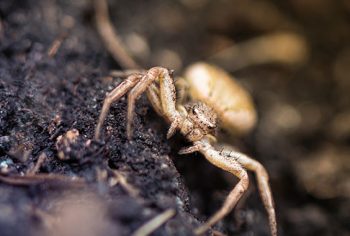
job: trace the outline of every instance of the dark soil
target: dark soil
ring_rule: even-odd
[[[129,235],[150,219],[169,208],[178,210],[175,216],[152,235],[192,235],[192,230],[218,209],[228,192],[237,181],[234,177],[212,166],[198,154],[182,157],[177,154],[180,147],[188,145],[180,135],[168,141],[165,136],[168,125],[153,111],[145,96],[137,102],[133,141],[126,139],[126,99],[113,105],[104,127],[103,141],[92,140],[95,127],[105,94],[117,85],[122,79],[109,77],[109,71],[121,68],[108,54],[97,33],[93,17],[94,10],[91,1],[45,0],[1,0],[0,5],[0,171],[3,178],[0,182],[0,235]],[[259,125],[249,136],[232,142],[264,164],[271,176],[271,186],[275,199],[280,235],[350,235],[350,176],[350,100],[348,95],[350,87],[350,5],[345,1],[266,1],[268,5],[280,13],[279,17],[267,22],[250,18],[255,7],[237,8],[234,1],[187,1],[205,5],[187,5],[182,1],[117,1],[110,3],[112,17],[123,38],[130,39],[135,33],[148,43],[148,53],[134,53],[135,58],[146,67],[166,64],[169,57],[180,59],[176,66],[178,75],[186,65],[211,55],[215,49],[214,42],[243,41],[258,35],[287,30],[301,33],[307,40],[311,54],[308,62],[296,68],[273,65],[250,67],[235,73],[252,93],[259,113]],[[233,212],[214,228],[231,235],[269,235],[268,222],[252,175],[250,189]],[[47,173],[70,177],[80,177],[86,184],[81,184],[65,179],[34,181],[27,183],[6,183],[6,178],[25,175],[32,170],[39,157],[45,155],[44,161],[37,172],[45,177]],[[112,185],[115,170],[126,178],[128,184],[139,192],[135,195],[122,184]],[[54,42],[63,39],[55,55],[47,53]],[[297,117],[289,126],[284,125],[283,115]],[[63,136],[73,130],[79,131],[74,141]],[[63,138],[65,143],[56,143]]]

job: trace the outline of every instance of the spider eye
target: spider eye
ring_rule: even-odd
[[[215,130],[216,128],[217,127],[215,123],[210,123],[209,122],[208,127],[210,130]]]

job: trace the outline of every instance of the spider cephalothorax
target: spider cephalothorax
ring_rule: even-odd
[[[211,108],[207,105],[201,102],[194,102],[187,104],[184,106],[186,110],[187,114],[186,116],[187,120],[188,123],[189,121],[192,125],[189,129],[189,133],[184,135],[190,140],[193,141],[201,140],[199,139],[203,138],[206,134],[215,135],[217,124],[217,116],[213,109]]]

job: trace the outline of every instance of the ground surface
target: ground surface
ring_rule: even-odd
[[[105,126],[102,142],[91,141],[105,92],[116,86],[122,79],[108,77],[109,70],[119,68],[106,51],[95,29],[91,1],[53,1],[15,0],[0,2],[0,148],[1,176],[16,176],[30,173],[40,157],[44,155],[44,161],[37,172],[83,178],[85,185],[65,180],[39,181],[33,183],[6,183],[0,180],[0,235],[71,235],[77,232],[86,235],[129,235],[149,219],[169,208],[175,208],[178,214],[153,235],[191,235],[192,230],[217,209],[236,180],[231,176],[210,165],[199,155],[180,157],[176,152],[187,143],[179,136],[168,142],[165,137],[167,126],[153,111],[144,96],[137,104],[133,142],[127,141],[125,134],[126,101],[122,100],[113,106]],[[248,137],[231,141],[264,164],[271,176],[271,184],[276,204],[280,235],[350,235],[350,189],[349,184],[350,102],[348,98],[350,66],[350,6],[344,1],[287,1],[276,5],[263,1],[256,8],[253,3],[248,7],[238,1],[218,1],[217,5],[204,0],[171,2],[157,1],[120,1],[110,4],[113,19],[128,45],[142,41],[145,46],[133,51],[134,56],[146,67],[157,65],[171,66],[179,71],[192,62],[204,59],[220,47],[274,31],[293,31],[302,34],[307,40],[311,54],[308,62],[296,68],[272,65],[248,68],[235,72],[253,95],[259,114],[259,125]],[[252,235],[268,235],[267,219],[252,177],[251,187],[234,212],[217,225],[217,229],[227,234]],[[76,129],[79,133],[74,142],[69,141],[57,143],[58,137]],[[54,41],[61,38],[65,38],[57,52],[50,56],[48,52]],[[129,185],[113,184],[117,178],[113,171],[123,174]]]

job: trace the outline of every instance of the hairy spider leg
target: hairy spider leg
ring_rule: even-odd
[[[201,226],[197,228],[194,232],[198,235],[202,234],[208,230],[212,226],[227,215],[236,205],[239,200],[246,191],[249,184],[249,180],[248,175],[246,171],[239,162],[227,155],[223,155],[212,146],[210,144],[208,140],[205,139],[200,141],[196,141],[193,145],[199,147],[199,152],[204,155],[206,159],[214,165],[233,174],[234,175],[239,178],[239,181],[233,189],[226,198],[221,208],[206,222]]]
[[[188,96],[189,84],[185,79],[181,77],[177,77],[175,83],[175,85],[177,93],[177,100],[178,104],[184,104],[186,100],[187,102]]]
[[[159,89],[155,84],[151,84],[147,90],[146,92],[147,94],[148,99],[150,102],[153,108],[157,113],[159,115],[166,119],[168,118],[166,117],[162,109],[159,92]]]
[[[139,82],[142,76],[141,74],[134,74],[129,76],[123,81],[114,89],[109,93],[107,93],[103,105],[95,131],[95,138],[97,141],[100,137],[101,130],[104,122],[109,111],[111,104],[116,101],[125,94],[133,87]]]
[[[175,88],[173,80],[168,69],[161,67],[154,67],[149,70],[136,86],[131,90],[128,96],[128,101],[127,134],[128,138],[131,139],[132,133],[132,124],[134,112],[135,102],[142,93],[147,90],[148,92],[148,97],[152,99],[151,103],[155,106],[157,113],[162,112],[163,116],[172,123],[168,133],[176,128],[180,122],[181,116],[176,110],[175,105],[176,94],[175,93]],[[151,84],[156,81],[160,82],[159,83],[159,94],[160,95],[156,96],[156,86]],[[159,96],[159,99],[155,98]],[[160,98],[160,102],[158,101]],[[171,127],[175,126],[175,128]]]
[[[174,81],[168,70],[164,68],[158,67],[159,72],[158,76],[159,82],[159,88],[154,84],[150,85],[147,91],[147,95],[152,105],[158,114],[160,115],[170,123],[171,123],[170,127],[167,133],[167,138],[169,138],[175,133],[176,129],[180,127],[184,119],[181,114],[177,111],[176,106],[176,90]]]
[[[224,155],[230,156],[236,160],[244,167],[251,171],[255,172],[258,186],[260,195],[262,199],[263,203],[268,214],[270,230],[272,236],[277,236],[277,225],[274,205],[272,193],[269,184],[269,177],[267,172],[263,165],[257,161],[246,155],[242,153],[235,151],[233,147],[227,146],[224,149]]]

